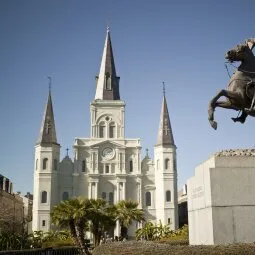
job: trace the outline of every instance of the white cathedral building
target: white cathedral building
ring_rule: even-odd
[[[131,200],[139,202],[139,207],[144,210],[147,221],[157,222],[161,221],[164,224],[169,224],[172,229],[178,228],[177,174],[176,157],[176,150],[165,95],[163,97],[159,128],[156,144],[154,148],[154,161],[147,155],[141,161],[141,148],[140,139],[125,138],[125,102],[120,99],[119,86],[119,78],[116,74],[115,66],[109,29],[107,32],[99,75],[97,76],[95,97],[90,104],[91,131],[89,138],[76,138],[73,147],[74,156],[72,160],[68,155],[60,162],[60,145],[57,141],[52,102],[51,92],[49,91],[48,99],[43,117],[39,138],[35,147],[34,188],[33,217],[33,230],[49,231],[51,227],[50,215],[51,209],[61,201],[76,196],[83,196],[89,198],[103,198],[110,204],[114,204],[121,200]],[[129,235],[133,236],[137,225],[133,224],[129,230]],[[120,231],[118,225],[115,230],[115,235],[119,235]]]

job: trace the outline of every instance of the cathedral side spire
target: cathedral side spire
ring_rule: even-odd
[[[161,111],[160,122],[158,134],[157,143],[156,145],[175,145],[172,131],[170,119],[165,95],[165,85],[163,81],[163,99]]]
[[[112,47],[110,35],[110,29],[111,28],[107,27],[107,32],[106,37],[101,64],[99,75],[95,78],[97,78],[97,85],[96,90],[95,99],[104,100],[120,100],[119,89],[119,78],[116,74],[116,72],[114,60]]]
[[[49,91],[48,98],[44,113],[39,136],[37,143],[43,146],[50,146],[53,144],[57,144],[57,140],[55,126],[53,108],[52,104],[51,91],[51,80],[49,77]]]

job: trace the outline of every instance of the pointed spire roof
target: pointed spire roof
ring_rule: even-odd
[[[106,100],[120,100],[119,89],[119,78],[116,74],[116,71],[114,61],[112,46],[111,42],[109,26],[107,29],[107,33],[102,57],[100,70],[99,75],[95,78],[97,79],[97,83],[95,99]]]
[[[51,90],[49,89],[48,99],[47,102],[44,113],[39,136],[37,143],[38,144],[39,144],[42,146],[50,147],[53,144],[58,144],[57,141],[55,126],[53,109],[52,102],[51,94]]]
[[[170,119],[168,111],[167,103],[166,101],[165,94],[164,92],[162,106],[161,111],[160,122],[158,134],[157,143],[156,145],[160,145],[164,146],[166,145],[175,146],[174,141],[172,130],[171,126]]]

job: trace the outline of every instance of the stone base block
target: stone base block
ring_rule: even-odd
[[[200,165],[195,170],[195,176],[189,179],[187,184],[188,188],[188,208],[189,230],[190,245],[206,244],[204,245],[235,243],[247,243],[255,241],[255,151],[251,150],[237,150],[246,153],[239,153],[232,150],[230,151],[225,151],[216,154]]]

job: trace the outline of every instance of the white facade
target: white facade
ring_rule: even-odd
[[[77,196],[82,196],[90,198],[104,198],[110,203],[116,203],[121,200],[126,200],[130,199],[138,202],[140,208],[144,209],[147,221],[159,222],[160,219],[163,224],[170,224],[171,228],[176,229],[178,225],[177,184],[176,153],[176,149],[175,145],[166,146],[162,145],[155,146],[155,162],[158,162],[158,169],[155,165],[154,161],[147,155],[141,161],[141,146],[140,139],[130,139],[125,137],[125,102],[119,99],[117,93],[117,99],[111,100],[102,98],[93,100],[90,105],[91,131],[89,138],[75,138],[73,149],[74,151],[74,160],[67,155],[59,164],[60,145],[54,143],[49,147],[44,147],[43,143],[36,145],[35,150],[34,193],[33,224],[33,230],[38,230],[49,231],[51,227],[50,222],[50,212],[51,208],[62,200]],[[129,230],[129,235],[134,237],[134,232],[137,224],[133,224]],[[107,57],[106,50],[108,37],[107,36],[102,63]],[[42,194],[43,190],[47,192],[47,201],[43,200]],[[48,163],[46,170],[42,162],[47,157]],[[104,84],[97,84],[97,87],[102,91]],[[117,226],[115,235],[119,235],[119,230]],[[54,168],[54,162],[58,164]],[[116,88],[119,83],[115,83]],[[166,160],[168,160],[166,169]],[[104,94],[100,91],[100,95]]]

